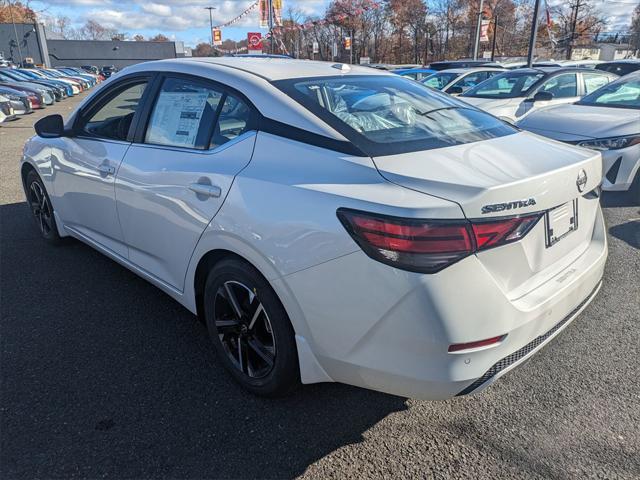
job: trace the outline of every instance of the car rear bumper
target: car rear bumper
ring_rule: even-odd
[[[278,291],[289,290],[293,297],[284,296],[285,307],[291,312],[304,312],[304,318],[292,318],[298,334],[304,336],[320,366],[332,380],[408,397],[436,400],[479,391],[529,358],[576,318],[594,297],[600,285],[607,255],[606,233],[602,214],[599,208],[589,246],[575,259],[540,285],[515,299],[507,296],[476,256],[468,257],[436,274],[423,275],[402,271],[378,263],[359,252],[287,276],[275,282]],[[504,335],[502,341],[491,346],[452,353],[448,352],[449,345],[486,339]]]

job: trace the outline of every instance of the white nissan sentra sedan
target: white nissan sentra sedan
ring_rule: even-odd
[[[52,243],[67,235],[83,241],[149,281],[205,320],[220,361],[240,384],[257,395],[287,394],[300,383],[340,382],[411,397],[439,400],[479,391],[535,353],[577,317],[599,290],[608,249],[599,199],[602,168],[600,153],[524,133],[488,114],[409,79],[363,67],[285,59],[228,58],[190,59],[150,62],[130,67],[106,82],[81,104],[64,125],[61,116],[49,116],[36,123],[37,134],[25,146],[21,169],[27,198],[44,238]]]

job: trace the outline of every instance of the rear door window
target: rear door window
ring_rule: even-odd
[[[554,98],[569,98],[578,96],[577,89],[577,77],[575,73],[570,73],[566,74],[561,74],[553,77],[543,83],[538,91],[541,92],[547,92],[552,94]]]
[[[251,111],[245,102],[232,95],[227,95],[222,106],[214,131],[209,148],[215,148],[228,142],[236,138],[251,129]]]
[[[610,80],[608,76],[596,73],[583,73],[584,82],[585,88],[585,93],[589,94],[601,87],[609,83]]]

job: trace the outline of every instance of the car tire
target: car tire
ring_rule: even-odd
[[[53,207],[45,187],[42,181],[36,171],[32,170],[26,175],[25,188],[27,202],[37,226],[43,239],[49,243],[57,245],[61,243],[62,239],[59,235],[55,219]]]
[[[259,396],[274,397],[288,395],[300,385],[299,365],[294,331],[287,314],[276,294],[266,280],[253,266],[242,260],[233,258],[220,261],[211,270],[206,281],[204,295],[204,311],[207,327],[218,358],[237,382],[248,391]]]

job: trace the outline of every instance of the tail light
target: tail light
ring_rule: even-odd
[[[542,212],[530,215],[489,220],[430,220],[401,218],[341,208],[337,212],[337,216],[350,235],[368,256],[383,263],[405,270],[422,273],[435,273],[456,262],[476,252],[518,241],[526,235],[541,217]]]

